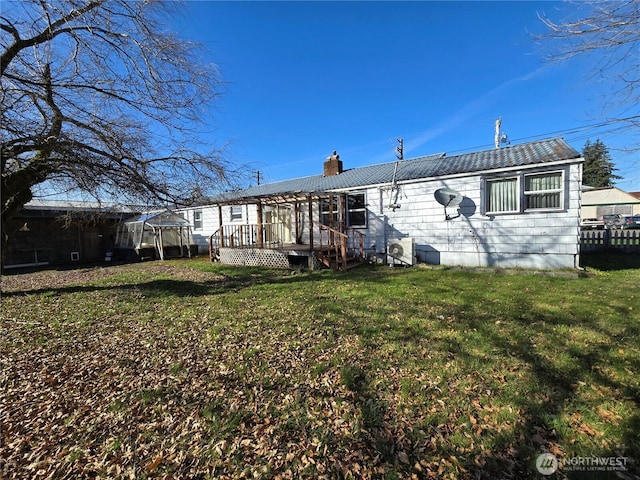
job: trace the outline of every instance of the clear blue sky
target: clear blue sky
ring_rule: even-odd
[[[627,191],[640,191],[640,153],[623,153],[617,149],[638,145],[638,139],[606,127],[581,129],[606,121],[600,96],[610,86],[584,79],[589,66],[584,60],[557,65],[547,65],[541,47],[533,42],[529,33],[544,31],[536,12],[559,18],[558,8],[567,8],[566,4],[551,2],[249,2],[187,1],[186,14],[172,25],[188,38],[205,45],[209,59],[219,65],[226,88],[212,119],[217,129],[210,138],[218,144],[230,141],[228,159],[261,172],[262,183],[322,173],[322,162],[336,149],[347,168],[394,160],[394,139],[404,138],[406,158],[441,152],[454,153],[493,147],[495,119],[502,117],[502,129],[513,143],[561,135],[580,152],[586,140],[601,139],[609,148],[622,180],[616,185]]]

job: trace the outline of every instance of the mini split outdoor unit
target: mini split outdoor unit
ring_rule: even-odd
[[[397,265],[411,266],[415,264],[415,246],[413,238],[390,238],[387,242],[387,261],[390,266]]]

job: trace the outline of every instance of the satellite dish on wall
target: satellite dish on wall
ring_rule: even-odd
[[[457,206],[462,202],[463,198],[462,194],[454,190],[446,188],[441,188],[436,190],[434,194],[436,201],[445,207],[452,206]]]
[[[458,206],[464,198],[462,194],[454,190],[446,188],[440,188],[434,192],[434,196],[437,202],[444,206],[445,214],[445,220],[451,220],[460,216],[460,214],[453,216],[447,214],[446,208]]]

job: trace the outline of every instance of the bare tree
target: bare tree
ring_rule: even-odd
[[[611,120],[616,123],[634,128],[640,128],[640,0],[582,0],[566,2],[571,7],[565,10],[566,16],[560,20],[553,20],[546,15],[538,14],[541,20],[547,28],[545,33],[534,37],[539,41],[551,43],[552,51],[548,56],[551,61],[565,61],[577,56],[589,56],[592,68],[591,80],[604,81],[609,85],[607,102],[611,110],[616,110],[617,116]]]
[[[0,68],[2,108],[1,112],[2,240],[6,240],[8,220],[34,196],[34,188],[44,182],[57,191],[81,191],[98,200],[102,198],[172,202],[191,197],[194,191],[205,191],[227,180],[232,169],[222,158],[220,149],[201,145],[197,138],[203,119],[210,117],[213,102],[220,93],[221,82],[216,66],[201,61],[199,47],[171,33],[163,22],[176,12],[176,2],[159,0],[21,0],[13,2],[4,0],[0,18],[1,49]]]

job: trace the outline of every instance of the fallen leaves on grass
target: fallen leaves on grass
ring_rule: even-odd
[[[399,333],[390,325],[403,322],[398,312],[382,327],[379,342],[374,329],[365,342],[359,322],[348,320],[334,293],[317,291],[312,315],[302,316],[303,304],[286,290],[278,302],[265,309],[253,291],[243,295],[242,288],[251,288],[250,278],[228,279],[222,275],[171,264],[158,263],[102,269],[3,277],[2,286],[11,314],[0,317],[3,337],[0,341],[0,477],[9,479],[132,478],[270,478],[281,479],[306,478],[491,478],[497,472],[505,478],[519,478],[527,471],[517,446],[563,453],[557,439],[546,429],[534,429],[531,438],[521,438],[532,429],[528,411],[495,402],[500,390],[523,380],[531,372],[524,362],[511,358],[487,368],[466,366],[454,341],[458,333],[453,316],[440,333],[450,341],[437,350],[437,341],[413,335],[410,353],[403,353],[408,339],[385,343],[384,336]],[[577,416],[573,419],[576,430],[589,435],[591,427]],[[597,415],[608,422],[619,419],[614,412],[600,408]],[[179,288],[168,288],[157,280],[183,282]],[[165,288],[158,293],[130,280]],[[363,321],[374,310],[358,313]],[[190,296],[190,287],[201,293]]]

